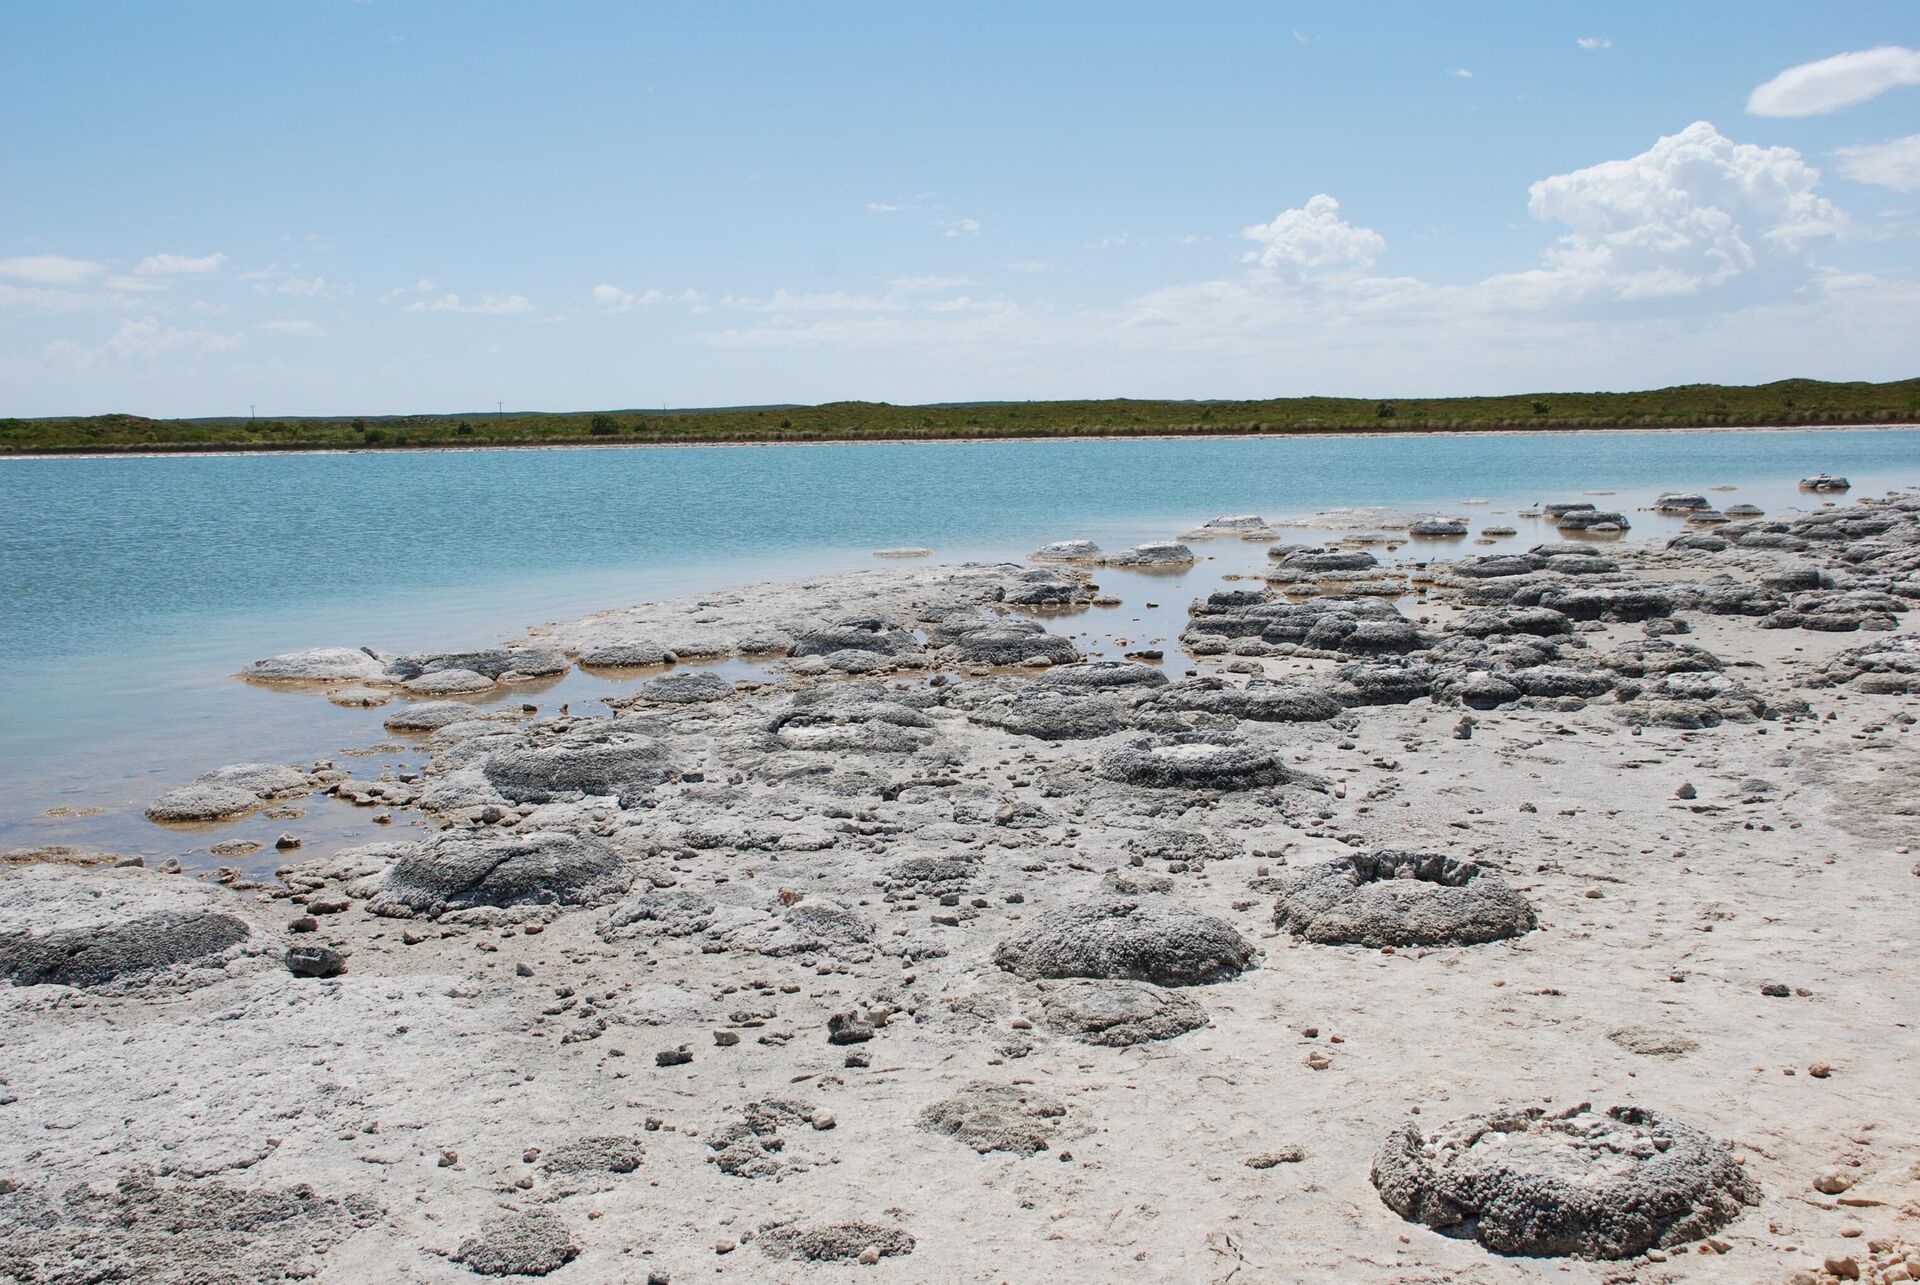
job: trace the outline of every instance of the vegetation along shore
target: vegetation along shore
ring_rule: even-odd
[[[383,449],[418,447],[631,443],[651,444],[1158,435],[1314,434],[1319,433],[1850,425],[1920,421],[1920,378],[1880,383],[1792,379],[1754,386],[1697,384],[1626,393],[1547,393],[1492,397],[1392,399],[1314,397],[1235,401],[1106,400],[954,403],[908,406],[861,402],[708,409],[321,417],[154,419],[130,414],[0,420],[0,455],[172,450]]]

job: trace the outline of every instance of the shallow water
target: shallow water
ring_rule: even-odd
[[[928,545],[939,560],[1018,557],[1046,540],[1087,536],[1110,548],[1177,534],[1219,513],[1258,512],[1272,519],[1354,504],[1449,512],[1519,526],[1518,547],[1553,535],[1540,524],[1510,517],[1522,505],[1604,489],[1619,493],[1597,504],[1630,510],[1636,539],[1681,530],[1678,520],[1637,512],[1658,490],[1737,486],[1716,503],[1753,502],[1773,512],[1823,502],[1794,489],[1797,478],[1820,470],[1851,475],[1856,499],[1920,482],[1920,429],[1779,432],[1583,433],[1248,439],[1166,439],[116,458],[0,459],[0,847],[60,842],[207,864],[207,842],[299,832],[313,852],[379,834],[365,811],[310,798],[298,820],[254,819],[201,832],[165,831],[137,815],[152,795],[218,764],[253,759],[302,762],[388,742],[378,710],[342,710],[315,696],[250,687],[227,677],[252,657],[324,643],[395,649],[498,641],[543,620],[741,582],[874,566],[873,549]],[[1127,604],[1052,623],[1098,652],[1173,640],[1190,598],[1264,562],[1261,545],[1210,542],[1200,568],[1171,578],[1103,569],[1100,579]],[[491,699],[580,707],[619,683],[576,673],[547,686],[521,686]],[[354,761],[356,776],[413,761],[401,750]],[[50,808],[102,808],[91,815],[46,816]],[[1438,553],[1487,551],[1454,541]],[[274,865],[270,846],[251,865]],[[1402,556],[1437,553],[1415,543]]]

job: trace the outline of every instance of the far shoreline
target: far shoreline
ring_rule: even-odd
[[[0,461],[63,459],[137,459],[356,454],[361,455],[619,449],[727,449],[772,447],[935,446],[1051,442],[1195,441],[1400,439],[1475,436],[1549,437],[1560,436],[1822,432],[1893,432],[1920,429],[1920,421],[1862,423],[1641,425],[1523,428],[1504,426],[1402,429],[1381,427],[1257,432],[1050,433],[923,437],[825,437],[810,439],[753,438],[677,442],[605,439],[506,442],[478,441],[468,444],[444,441],[387,445],[306,443],[204,446],[151,444],[136,448],[36,447],[0,450]]]

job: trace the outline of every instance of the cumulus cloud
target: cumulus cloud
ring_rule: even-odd
[[[1241,234],[1261,247],[1244,255],[1245,260],[1270,271],[1297,276],[1322,271],[1370,268],[1386,247],[1385,238],[1371,228],[1353,226],[1341,217],[1339,201],[1323,192],[1310,198],[1303,207],[1285,210],[1268,223],[1246,227]]]
[[[1532,283],[1580,291],[1599,290],[1623,298],[1690,294],[1772,264],[1802,261],[1809,244],[1836,234],[1846,217],[1829,201],[1814,192],[1821,175],[1792,148],[1735,144],[1704,120],[1660,140],[1642,154],[1543,179],[1530,187],[1529,211],[1537,220],[1562,224],[1571,230],[1549,254],[1544,276],[1536,274]]]
[[[1920,133],[1882,143],[1840,148],[1836,153],[1839,172],[1850,179],[1903,192],[1920,191]]]
[[[1753,90],[1746,108],[1752,114],[1771,117],[1801,117],[1828,113],[1866,101],[1900,85],[1920,84],[1920,51],[1900,46],[1883,46],[1867,50],[1845,53],[1790,68]]]
[[[224,253],[217,253],[196,257],[165,253],[149,256],[135,266],[134,273],[139,276],[203,275],[217,271],[226,261]]]
[[[1465,79],[1474,79],[1474,73],[1471,69],[1463,67],[1449,69],[1447,74],[1453,77]]]
[[[123,368],[152,366],[168,359],[184,359],[190,364],[201,356],[232,351],[245,345],[244,335],[222,333],[196,328],[166,326],[156,317],[149,316],[141,319],[124,321],[112,336],[96,347],[63,340],[45,345],[42,356],[51,367],[78,375],[110,373]]]
[[[485,294],[478,302],[466,303],[458,293],[448,293],[434,298],[417,300],[404,306],[405,311],[415,313],[445,312],[468,315],[497,316],[521,315],[533,311],[533,305],[526,296],[514,295]]]
[[[971,236],[980,232],[981,228],[980,222],[974,218],[966,217],[939,223],[945,237],[956,237]]]
[[[1576,42],[1581,49],[1592,51],[1609,49],[1614,45],[1611,37],[1582,36],[1577,38]]]
[[[72,285],[82,283],[104,272],[104,266],[96,262],[57,255],[33,255],[0,259],[0,275],[41,285]]]

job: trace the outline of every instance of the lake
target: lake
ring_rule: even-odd
[[[175,856],[203,841],[138,822],[138,807],[158,791],[222,763],[253,759],[304,761],[380,740],[379,713],[242,685],[228,677],[250,658],[318,644],[370,645],[393,650],[497,641],[542,620],[745,581],[872,566],[876,548],[923,544],[941,560],[1017,558],[1046,540],[1088,536],[1109,548],[1177,534],[1219,513],[1258,512],[1271,519],[1353,504],[1460,511],[1483,523],[1532,502],[1615,490],[1602,507],[1637,508],[1660,489],[1739,488],[1716,499],[1777,509],[1823,502],[1794,490],[1795,479],[1821,470],[1851,475],[1854,499],[1920,483],[1920,428],[1864,430],[1567,433],[1202,439],[1130,439],[0,459],[0,846],[63,841]],[[1675,520],[1633,512],[1635,538],[1681,529]],[[1158,590],[1176,611],[1196,587],[1185,582]],[[103,809],[80,817],[46,817],[52,807]],[[594,679],[578,675],[558,692],[585,694]],[[1521,521],[1520,545],[1550,534]],[[338,839],[361,832],[308,821]]]

